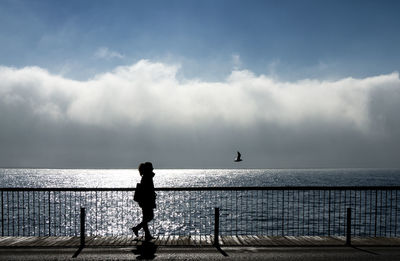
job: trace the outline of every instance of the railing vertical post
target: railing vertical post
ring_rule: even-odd
[[[329,192],[328,197],[328,236],[330,236],[331,224],[330,225],[331,219],[331,190],[327,191]]]
[[[214,231],[214,244],[215,246],[219,246],[219,208],[215,208],[215,214]]]
[[[80,215],[80,247],[84,247],[85,245],[85,218],[86,214],[85,213],[85,208],[81,208]]]
[[[347,208],[347,221],[346,238],[346,245],[349,246],[351,245],[351,208]]]
[[[48,191],[48,213],[49,223],[48,227],[49,231],[48,232],[50,237],[51,235],[51,197],[50,195],[51,191]]]
[[[4,198],[3,200],[4,196],[4,192],[2,189],[1,194],[1,207],[2,211],[1,209],[2,214],[1,218],[2,226],[2,234],[0,235],[4,236]]]
[[[282,209],[281,224],[282,228],[281,235],[284,236],[284,221],[285,205],[284,190],[282,190]]]
[[[377,235],[377,213],[378,205],[377,207],[378,201],[378,190],[375,190],[375,216],[374,231],[374,237],[378,236]]]

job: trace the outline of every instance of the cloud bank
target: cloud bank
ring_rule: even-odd
[[[399,153],[400,138],[400,81],[398,72],[361,79],[347,78],[331,81],[308,79],[288,83],[266,75],[257,75],[247,70],[235,70],[222,82],[208,82],[197,79],[177,79],[179,66],[142,60],[132,65],[117,67],[113,71],[98,75],[86,81],[78,81],[51,74],[42,68],[34,67],[17,68],[0,67],[0,119],[2,123],[0,134],[0,166],[102,167],[129,167],[142,160],[154,160],[164,167],[238,167],[230,162],[236,150],[241,150],[247,159],[241,167],[399,167],[396,157]]]

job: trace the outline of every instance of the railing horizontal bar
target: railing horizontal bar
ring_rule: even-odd
[[[352,208],[351,229],[351,236],[395,236],[400,234],[398,213],[400,208],[398,197],[400,186],[308,186],[256,187],[157,187],[157,217],[152,224],[152,230],[163,235],[211,235],[216,221],[212,219],[212,208],[220,208],[220,235],[248,235],[252,233],[275,236],[280,235],[296,236],[309,235],[336,235],[343,236],[346,232],[346,208]],[[71,235],[75,236],[79,234],[79,210],[82,206],[87,209],[87,235],[108,235],[131,234],[130,227],[140,221],[140,207],[133,200],[134,188],[34,188],[0,188],[2,219],[0,223],[2,235],[27,236],[40,236],[53,235],[58,236]]]
[[[155,188],[156,191],[231,191],[266,190],[359,190],[400,190],[400,186],[331,186],[282,186],[278,187],[274,186],[275,187],[165,187]],[[0,191],[135,191],[135,188],[33,188],[12,187],[8,188],[0,188]]]

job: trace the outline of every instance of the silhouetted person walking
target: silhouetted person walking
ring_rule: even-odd
[[[154,214],[153,209],[157,207],[155,202],[156,198],[156,194],[154,189],[153,176],[154,178],[153,165],[149,162],[140,164],[138,169],[141,176],[141,181],[138,185],[137,190],[135,193],[135,201],[137,201],[142,210],[143,216],[142,222],[136,226],[131,229],[137,237],[138,235],[138,231],[143,228],[145,235],[145,241],[149,241],[154,238],[151,235],[148,227],[148,223],[154,218]]]

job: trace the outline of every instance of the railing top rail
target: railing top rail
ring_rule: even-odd
[[[325,190],[329,191],[331,190],[335,191],[352,190],[400,190],[400,186],[279,186],[272,186],[270,187],[165,187],[155,188],[156,191],[249,191],[257,191],[280,190]],[[10,187],[6,188],[0,188],[0,191],[74,191],[79,192],[90,191],[94,192],[99,191],[135,191],[135,188],[69,188],[57,188],[53,187],[45,188],[36,188],[14,187]]]

